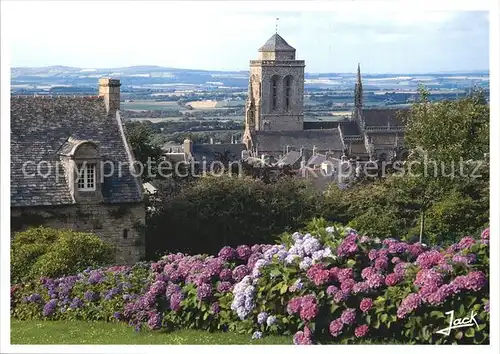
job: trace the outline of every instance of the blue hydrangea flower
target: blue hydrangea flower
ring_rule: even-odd
[[[266,322],[268,318],[268,314],[266,312],[262,312],[257,315],[257,322],[258,324],[262,324]]]
[[[274,324],[275,322],[276,324],[276,316],[270,315],[272,316],[268,316],[266,322],[268,326],[270,326]]]
[[[257,339],[261,339],[262,337],[262,332],[258,331],[257,331],[253,333],[252,338],[253,340]]]
[[[316,238],[312,237],[308,237],[304,242],[304,247],[303,245],[304,251],[307,255],[310,255],[315,252],[321,249],[321,245],[319,241]]]
[[[302,270],[306,270],[312,266],[312,259],[308,257],[306,257],[300,262],[299,267]]]
[[[293,263],[295,259],[300,258],[298,255],[293,254],[289,254],[285,259],[285,263],[287,264],[291,264]]]
[[[294,232],[296,233],[292,234],[292,238],[295,242],[300,239],[302,239],[303,235],[298,232]]]

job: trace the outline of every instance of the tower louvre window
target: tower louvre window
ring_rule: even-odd
[[[285,106],[286,110],[288,110],[290,109],[291,101],[291,88],[292,80],[290,76],[287,76],[285,79]]]
[[[272,82],[272,108],[273,110],[277,109],[277,103],[278,85],[278,79],[277,77],[273,77]]]
[[[79,176],[77,182],[78,190],[83,191],[95,191],[96,187],[96,164],[78,164],[77,167]]]

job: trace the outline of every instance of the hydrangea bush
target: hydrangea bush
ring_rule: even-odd
[[[12,315],[22,319],[38,318],[125,321],[138,330],[145,328],[152,330],[179,328],[193,328],[248,333],[255,340],[269,334],[292,334],[294,344],[332,343],[355,343],[359,341],[395,341],[403,343],[489,343],[489,230],[485,230],[480,239],[465,237],[458,243],[446,248],[430,247],[418,243],[410,244],[393,239],[380,240],[359,235],[350,228],[327,227],[323,220],[315,220],[305,232],[283,235],[275,245],[243,245],[235,248],[225,247],[216,256],[171,254],[154,263],[142,263],[134,266],[89,270],[77,275],[17,285],[11,288]],[[448,313],[452,309],[456,318],[469,317],[474,311],[477,325],[455,329],[447,336],[436,332],[449,326]]]

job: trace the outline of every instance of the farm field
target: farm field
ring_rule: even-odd
[[[133,121],[144,122],[149,121],[152,123],[157,123],[168,122],[179,121],[183,119],[185,117],[179,116],[181,117],[170,117],[154,118],[150,117],[132,118],[125,118],[126,121]]]
[[[187,111],[187,109],[183,108],[178,105],[176,101],[159,102],[152,100],[135,100],[131,102],[120,102],[121,109],[128,110],[174,110]]]

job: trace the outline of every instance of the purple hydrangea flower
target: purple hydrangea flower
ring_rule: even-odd
[[[374,266],[376,270],[385,270],[388,266],[388,261],[387,257],[379,257],[375,260],[375,264]]]
[[[373,274],[368,277],[366,281],[367,285],[372,289],[376,289],[380,287],[384,284],[384,280],[385,280],[383,275],[376,273],[378,274]]]
[[[104,276],[100,271],[96,270],[97,271],[92,271],[89,276],[88,281],[91,284],[97,284],[103,281],[104,280]]]
[[[223,294],[224,294],[230,291],[232,287],[232,285],[230,282],[224,281],[222,282],[220,282],[217,286],[217,291]]]
[[[212,295],[212,286],[209,284],[204,283],[197,287],[197,296],[198,300],[202,301]]]
[[[247,261],[250,256],[252,253],[252,251],[249,246],[245,245],[241,245],[236,248],[236,252],[237,256],[240,260]]]
[[[48,300],[50,301],[46,303],[43,309],[43,316],[51,316],[54,312],[56,308],[57,304],[57,300],[53,299],[52,300]]]
[[[344,324],[349,325],[354,323],[356,318],[356,313],[355,309],[349,308],[342,312],[340,319]]]
[[[27,300],[28,302],[35,303],[41,302],[42,298],[40,294],[36,293],[31,295],[27,298]]]
[[[97,293],[89,290],[87,291],[86,291],[84,295],[84,299],[89,302],[93,302],[98,300],[99,296]]]
[[[410,313],[416,309],[421,305],[422,301],[420,295],[415,293],[411,293],[402,301],[397,311],[397,317],[401,319],[404,318]]]
[[[327,295],[332,296],[334,296],[336,292],[340,291],[339,290],[336,286],[332,285],[331,285],[327,287],[326,291]]]
[[[231,269],[225,268],[220,272],[219,277],[222,281],[228,281],[232,279],[232,273]]]
[[[342,291],[338,291],[334,294],[333,299],[335,303],[339,303],[346,300],[349,296],[349,294]]]
[[[239,282],[246,276],[250,273],[249,269],[247,266],[243,265],[239,265],[234,269],[232,273],[232,277],[235,282]]]
[[[339,318],[331,322],[330,323],[329,328],[330,334],[334,337],[338,337],[342,332],[342,331],[344,324],[340,318]]]
[[[228,246],[224,246],[220,251],[219,250],[218,257],[225,261],[228,261],[234,259],[236,256],[237,255],[235,250],[232,248]]]
[[[82,300],[80,298],[76,297],[71,301],[70,308],[73,309],[80,308],[84,304]]]
[[[357,294],[365,292],[367,292],[370,288],[367,282],[365,281],[363,282],[358,282],[353,286],[351,291],[353,294]]]
[[[220,311],[220,304],[218,302],[214,302],[211,306],[211,310],[214,314],[218,314]]]
[[[176,311],[180,310],[181,301],[183,300],[183,296],[181,292],[176,292],[172,294],[170,298],[170,306],[171,310]]]
[[[161,316],[159,313],[155,312],[150,317],[147,323],[148,327],[152,330],[156,330],[162,327],[162,321]]]

